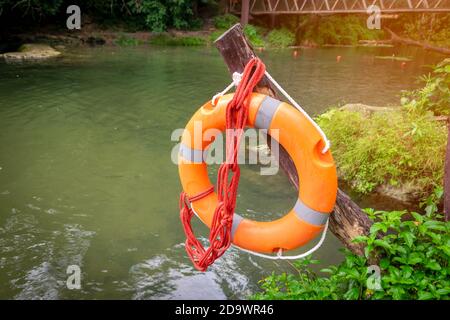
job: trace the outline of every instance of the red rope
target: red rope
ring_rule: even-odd
[[[199,194],[189,198],[186,193],[182,192],[180,196],[180,216],[186,236],[185,247],[188,255],[197,269],[204,272],[217,259],[222,256],[231,244],[231,232],[233,216],[235,210],[237,193],[240,175],[240,169],[237,162],[240,143],[243,132],[247,121],[251,95],[258,82],[261,80],[265,72],[265,66],[262,61],[257,58],[253,58],[246,65],[240,82],[232,99],[227,105],[226,114],[226,161],[219,167],[217,182],[218,204],[215,210],[210,231],[209,239],[210,245],[206,250],[195,235],[192,229],[191,222],[193,211],[189,204],[194,201],[202,199],[214,191],[213,187]]]

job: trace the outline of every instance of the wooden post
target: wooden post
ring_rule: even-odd
[[[444,172],[444,207],[445,219],[446,221],[450,221],[450,125],[447,121],[448,134],[445,163]]]
[[[345,193],[339,190],[337,195],[337,199],[335,209],[330,219],[330,229],[339,240],[350,250],[356,254],[360,255],[364,254],[364,247],[360,244],[356,244],[351,241],[356,237],[362,235],[367,235],[372,224],[370,220],[357,204],[352,201]],[[242,72],[246,64],[251,58],[256,56],[251,46],[243,34],[242,26],[238,24],[228,30],[215,41],[216,46],[228,67],[230,74],[234,72]],[[298,189],[299,183],[298,175],[295,167],[293,161],[282,146],[280,145],[279,155],[280,165],[283,170],[287,175],[292,184]],[[264,77],[259,83],[256,91],[262,93],[272,96],[277,96],[268,79]]]
[[[241,25],[243,26],[247,25],[249,18],[249,1],[251,0],[242,0],[241,9]]]

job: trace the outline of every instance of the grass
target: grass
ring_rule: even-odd
[[[153,37],[148,42],[153,45],[166,46],[202,46],[207,44],[207,40],[203,37],[193,36],[173,36],[166,34],[160,34]]]

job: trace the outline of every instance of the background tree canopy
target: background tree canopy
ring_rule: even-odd
[[[105,23],[121,21],[137,29],[145,29],[157,32],[165,31],[169,28],[184,29],[194,29],[202,26],[202,21],[198,17],[198,10],[207,7],[210,11],[214,11],[217,6],[217,0],[96,0],[82,0],[75,3],[80,6],[82,14],[87,14],[95,17],[98,22]],[[67,15],[65,11],[68,5],[73,4],[73,1],[59,0],[32,0],[24,1],[0,0],[0,20],[5,25],[9,25],[18,18],[22,18],[24,23],[30,23],[45,22],[65,19]]]

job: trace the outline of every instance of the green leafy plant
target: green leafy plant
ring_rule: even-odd
[[[382,38],[384,34],[382,30],[369,30],[366,25],[366,18],[359,17],[354,15],[349,15],[347,16],[339,16],[321,17],[320,20],[309,18],[308,22],[303,33],[303,39],[312,41],[320,45],[328,44],[339,45],[356,45],[359,40],[374,40]]]
[[[229,28],[235,24],[239,22],[239,18],[237,16],[230,14],[224,14],[226,15],[222,15],[214,17],[213,22],[214,22],[214,26],[218,29],[224,30]]]
[[[266,44],[263,38],[263,34],[264,30],[261,28],[254,26],[250,24],[247,24],[244,28],[244,33],[250,42],[254,47],[262,47]]]
[[[403,106],[410,111],[423,114],[429,111],[436,115],[450,115],[450,58],[447,58],[437,65],[433,67],[433,73],[418,78],[425,84],[423,88],[418,89],[411,92],[404,92],[401,101]]]
[[[393,27],[396,32],[400,33],[404,37],[419,41],[430,43],[438,46],[449,47],[450,45],[450,14],[446,13],[441,13],[439,14],[434,14],[430,15],[422,14],[415,14],[401,15]]]
[[[393,186],[400,189],[414,197],[426,198],[435,187],[441,184],[443,172],[447,134],[445,123],[435,121],[433,117],[428,114],[407,113],[398,108],[391,111],[380,111],[367,115],[359,112],[337,109],[332,109],[317,118],[318,123],[332,142],[333,148],[333,155],[336,161],[340,177],[349,183],[357,192],[368,193],[380,186]]]
[[[292,32],[285,28],[281,28],[283,29],[277,29],[270,31],[267,37],[268,41],[269,44],[274,47],[280,47],[282,48],[290,46],[294,44],[295,42],[295,36]]]
[[[366,247],[364,256],[358,256],[347,250],[343,250],[345,258],[341,264],[322,269],[320,274],[312,271],[310,265],[319,262],[310,258],[297,261],[293,265],[296,270],[295,274],[273,274],[261,281],[261,291],[252,297],[256,299],[350,299],[450,299],[450,222],[442,222],[442,215],[438,214],[436,200],[442,196],[442,189],[438,187],[425,208],[426,213],[422,215],[416,212],[396,211],[389,212],[366,209],[367,214],[374,221],[369,235],[356,238],[355,242],[363,243]],[[373,286],[373,275],[368,267],[373,263],[374,256],[378,260],[377,265],[381,273],[379,279],[379,286]]]

